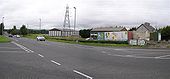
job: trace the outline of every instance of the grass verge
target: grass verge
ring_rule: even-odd
[[[0,35],[0,43],[6,43],[11,41],[11,40],[4,36]]]
[[[44,34],[29,34],[22,37],[33,39],[36,39],[37,36],[47,36]]]

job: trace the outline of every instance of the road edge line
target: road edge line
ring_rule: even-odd
[[[73,70],[73,72],[74,72],[85,77],[89,79],[93,79],[94,78],[87,75],[76,70]]]
[[[24,50],[29,53],[30,52],[35,52],[25,47],[24,46],[17,43],[13,41],[10,43],[12,43]]]
[[[50,60],[51,62],[55,64],[60,66],[61,64],[53,60]]]

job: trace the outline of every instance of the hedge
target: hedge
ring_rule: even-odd
[[[79,42],[90,43],[98,43],[111,44],[128,44],[128,41],[109,41],[99,40],[101,41],[97,40],[79,40]]]

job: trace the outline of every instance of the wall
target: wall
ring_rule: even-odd
[[[117,41],[127,41],[128,39],[128,32],[126,31],[122,31],[124,32],[98,32],[98,36],[97,39],[100,40],[104,40]]]
[[[150,38],[150,33],[148,31],[144,32],[140,32],[134,31],[133,34],[133,39],[141,39],[148,40],[149,42]]]
[[[49,31],[49,36],[61,36],[61,31]]]
[[[148,40],[149,42],[150,38],[150,33],[144,26],[140,26],[140,28],[139,28],[135,31],[133,31],[133,38],[136,39],[141,39]]]

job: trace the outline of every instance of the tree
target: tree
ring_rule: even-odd
[[[12,28],[11,33],[13,35],[17,35],[18,34],[17,31],[16,26],[13,26],[13,30]]]
[[[25,25],[22,25],[21,29],[20,27],[20,34],[23,35],[27,35],[28,33],[28,31]]]
[[[162,41],[163,40],[170,40],[170,26],[167,26],[165,27],[161,29],[160,28],[161,34]]]
[[[4,28],[4,24],[2,22],[0,25],[0,35],[3,35]]]
[[[79,35],[83,38],[89,38],[90,36],[91,29],[84,29],[79,31]]]
[[[130,31],[136,31],[138,29],[135,27],[133,27],[128,30]]]

